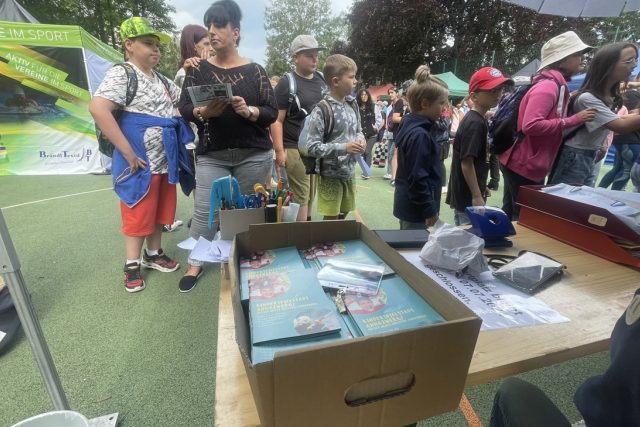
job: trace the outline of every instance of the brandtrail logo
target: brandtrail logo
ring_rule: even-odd
[[[84,161],[89,162],[93,154],[93,150],[84,148],[80,151],[72,151],[66,150],[54,152],[49,152],[42,150],[39,151],[39,159],[63,159],[69,161],[77,161],[79,162]]]

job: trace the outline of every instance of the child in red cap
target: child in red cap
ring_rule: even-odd
[[[512,80],[504,76],[498,69],[491,67],[484,67],[474,73],[469,84],[469,98],[472,102],[473,108],[464,117],[458,129],[454,140],[450,179],[447,194],[446,201],[454,210],[455,225],[464,225],[470,222],[465,210],[468,206],[484,206],[487,195],[486,184],[489,170],[488,125],[485,116],[488,110],[496,106],[501,98],[503,88],[507,84],[513,84]]]

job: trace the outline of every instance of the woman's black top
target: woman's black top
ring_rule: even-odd
[[[277,107],[273,90],[266,72],[263,67],[255,63],[251,63],[228,69],[224,69],[213,65],[207,61],[202,61],[198,68],[191,68],[187,70],[178,107],[181,115],[187,120],[198,125],[199,143],[197,150],[199,154],[223,149],[244,148],[254,148],[268,150],[272,148],[272,144],[269,134],[269,125],[277,119]],[[208,119],[208,138],[204,138],[205,130],[204,123],[193,115],[193,105],[186,88],[191,86],[230,83],[233,95],[243,97],[247,105],[259,109],[259,117],[255,123],[236,114],[230,104],[223,112],[221,116]]]
[[[366,104],[364,105],[360,105],[359,110],[361,118],[361,124],[363,133],[366,139],[368,139],[376,134],[377,130],[375,126],[375,110],[370,105]]]

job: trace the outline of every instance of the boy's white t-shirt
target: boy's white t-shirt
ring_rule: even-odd
[[[121,106],[126,111],[151,115],[167,118],[173,118],[175,107],[180,97],[180,89],[168,79],[169,92],[158,76],[154,75],[154,80],[142,73],[134,64],[128,62],[136,72],[138,83],[136,95],[130,105],[125,107],[127,82],[127,74],[124,68],[120,66],[114,66],[107,73],[94,95],[107,99]],[[168,166],[163,144],[161,127],[150,127],[145,131],[144,138],[145,149],[148,157],[151,174],[162,174],[168,172]]]

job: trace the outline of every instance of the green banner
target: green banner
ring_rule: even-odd
[[[99,55],[115,62],[122,62],[122,55],[117,51],[104,44],[78,26],[40,24],[0,21],[0,43],[5,44],[16,44],[38,46],[67,47],[84,47],[91,50]]]
[[[34,59],[28,56],[14,52],[6,47],[0,47],[0,57],[7,59],[10,66],[15,69],[19,66],[23,65],[28,67],[35,72],[47,78],[64,81],[69,74],[65,72]]]
[[[9,55],[13,57],[7,64],[12,68],[21,73],[28,78],[48,85],[68,94],[85,101],[89,101],[91,98],[88,91],[65,81],[67,73],[52,68],[41,62],[26,56],[18,55]],[[63,79],[59,79],[62,75]]]

